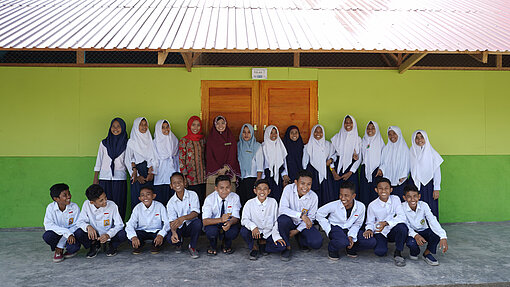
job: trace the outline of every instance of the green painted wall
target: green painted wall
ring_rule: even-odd
[[[74,200],[81,205],[85,187],[92,182],[92,170],[99,140],[105,137],[110,120],[117,115],[126,119],[129,130],[134,118],[142,115],[148,117],[152,130],[157,119],[166,118],[171,122],[173,130],[179,138],[185,134],[185,125],[189,116],[200,113],[200,80],[250,80],[251,68],[194,68],[190,74],[181,68],[56,68],[34,67],[0,67],[0,119],[5,124],[0,126],[0,173],[7,176],[0,192],[5,195],[0,204],[0,227],[41,226],[45,206],[51,201],[47,191],[51,184],[63,181],[70,184]],[[300,68],[269,68],[268,80],[319,80],[319,117],[328,138],[338,131],[343,116],[348,113],[357,119],[360,136],[368,120],[377,120],[383,132],[389,124],[401,126],[409,145],[411,132],[419,128],[426,130],[434,147],[444,156],[442,193],[440,215],[443,222],[509,220],[510,210],[506,207],[510,202],[507,176],[510,169],[510,145],[503,144],[510,141],[510,133],[505,132],[505,125],[510,119],[510,93],[507,87],[510,76],[510,72],[478,71],[409,71],[402,75],[393,71],[310,69]]]

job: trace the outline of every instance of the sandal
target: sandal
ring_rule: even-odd
[[[232,248],[223,248],[223,253],[226,254],[230,254],[234,253],[234,249]]]
[[[210,248],[208,248],[207,253],[208,256],[213,256],[217,255],[217,253],[216,249]]]

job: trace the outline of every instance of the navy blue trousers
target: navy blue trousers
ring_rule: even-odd
[[[55,251],[56,247],[60,240],[61,240],[62,236],[57,234],[53,231],[49,230],[44,233],[42,237],[45,242],[49,245],[50,245],[52,251]],[[73,253],[77,252],[80,248],[80,244],[78,240],[76,238],[76,242],[74,244],[70,244],[66,241],[65,248],[68,253]]]
[[[166,206],[169,200],[175,193],[175,191],[171,189],[169,184],[164,184],[162,185],[155,185],[153,186],[153,190],[156,195],[156,196],[155,200],[159,201],[161,203]]]
[[[159,231],[155,232],[149,232],[142,230],[135,230],[136,234],[136,237],[139,239],[140,243],[140,247],[142,247],[145,245],[145,241],[147,240],[151,240],[153,241],[157,236]],[[131,239],[127,239],[131,242],[133,241]]]
[[[440,241],[440,237],[433,232],[430,228],[427,228],[426,230],[416,232],[420,235],[427,241],[427,248],[432,254],[436,254],[437,246],[438,245]],[[420,252],[420,247],[417,243],[415,239],[412,237],[408,236],[406,243],[410,250],[410,255],[415,256],[417,256]]]
[[[179,239],[179,243],[172,243],[171,238],[171,230],[167,236],[167,241],[171,244],[175,245],[180,246],[183,244],[183,238],[186,237],[190,237],[190,245],[192,248],[196,248],[198,239],[202,228],[202,221],[198,218],[194,218],[188,225],[184,224],[183,225],[182,227],[177,229],[176,231],[178,235]]]
[[[323,240],[322,236],[316,228],[312,226],[310,229],[304,228],[299,234],[299,242],[301,246],[305,246],[313,249],[317,249],[321,248]],[[290,231],[296,229],[298,225],[295,225],[290,217],[282,214],[278,218],[278,226],[280,235],[285,242],[286,242],[287,246],[290,246]]]
[[[378,169],[377,167],[372,173],[371,176],[372,181],[368,183],[367,177],[366,179],[365,165],[361,165],[360,170],[360,182],[359,197],[356,197],[366,206],[367,206],[374,200],[378,197],[378,195],[375,190],[376,185],[377,181],[380,177],[376,177],[376,176]]]
[[[266,239],[266,247],[265,251],[271,253],[275,253],[284,251],[286,247],[280,244],[276,245],[271,235]],[[240,231],[240,233],[243,238],[248,245],[249,250],[252,250],[254,245],[254,241],[258,239],[253,239],[252,234],[252,232],[247,228],[243,226]]]
[[[90,248],[93,241],[88,238],[88,233],[84,231],[80,228],[75,231],[76,240],[77,239],[86,249]],[[121,229],[114,237],[110,239],[112,246],[116,249],[122,243],[127,240],[127,236],[125,231]]]
[[[210,243],[211,248],[217,249],[217,244],[218,238],[225,240],[225,244],[224,248],[231,248],[232,242],[239,234],[240,230],[240,226],[239,223],[232,225],[227,231],[223,231],[222,226],[224,225],[221,223],[219,224],[204,226],[204,230],[208,239]]]
[[[376,240],[376,244],[374,252],[377,256],[386,256],[388,249],[387,242],[395,242],[396,250],[403,251],[405,242],[408,236],[408,229],[407,225],[403,223],[399,223],[391,229],[387,237],[380,233],[376,233],[374,236]]]
[[[337,252],[346,248],[350,243],[348,239],[348,229],[343,229],[340,227],[335,225],[331,225],[331,230],[329,234],[330,241],[328,245],[328,251]],[[366,240],[363,236],[363,231],[359,229],[357,236],[357,240],[354,244],[352,249],[355,251],[367,249],[373,249],[376,245],[376,239],[373,237]]]
[[[145,184],[141,184],[137,181],[135,181],[135,182],[131,184],[131,210],[133,210],[136,205],[140,202],[138,198],[140,195],[140,190],[144,187],[153,187],[153,181],[147,182]],[[147,163],[148,162],[144,161],[143,162],[136,165],[137,172],[139,176],[147,177],[148,173],[148,168]]]
[[[99,184],[104,190],[106,194],[108,200],[114,201],[118,207],[120,216],[123,220],[125,219],[127,203],[127,180],[99,180]]]

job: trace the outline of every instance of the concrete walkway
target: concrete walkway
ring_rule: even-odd
[[[77,256],[57,264],[52,262],[52,252],[42,239],[43,229],[0,229],[0,286],[53,286],[60,285],[83,286],[287,286],[423,286],[427,285],[466,286],[510,286],[510,221],[499,223],[472,223],[443,225],[448,234],[449,251],[445,254],[436,256],[441,265],[436,267],[429,266],[421,259],[417,261],[407,260],[407,266],[400,268],[393,264],[392,256],[378,258],[370,251],[360,252],[358,258],[353,259],[343,256],[336,263],[327,259],[327,238],[320,250],[307,253],[300,252],[295,245],[291,262],[282,262],[276,253],[255,261],[248,260],[248,250],[243,240],[239,237],[234,241],[235,253],[231,255],[220,254],[214,257],[205,256],[207,244],[205,236],[201,236],[199,243],[201,258],[192,260],[186,252],[176,255],[168,244],[160,254],[152,255],[147,248],[141,255],[132,255],[130,246],[126,244],[122,245],[117,256],[107,258],[103,252],[93,259],[85,259],[86,250],[82,249]],[[393,253],[394,245],[390,244],[389,255]],[[403,254],[407,258],[408,252],[407,246]]]

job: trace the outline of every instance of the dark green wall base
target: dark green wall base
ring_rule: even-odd
[[[72,201],[77,203],[80,207],[85,199],[84,191],[92,182],[95,157],[0,157],[0,164],[3,168],[2,177],[4,181],[1,191],[2,195],[0,202],[0,228],[42,226],[46,206],[50,203],[49,188],[53,183],[64,182],[70,186]],[[440,200],[440,216],[441,222],[498,221],[510,220],[510,209],[507,205],[510,201],[510,156],[442,156],[445,160],[442,166],[442,188]]]

